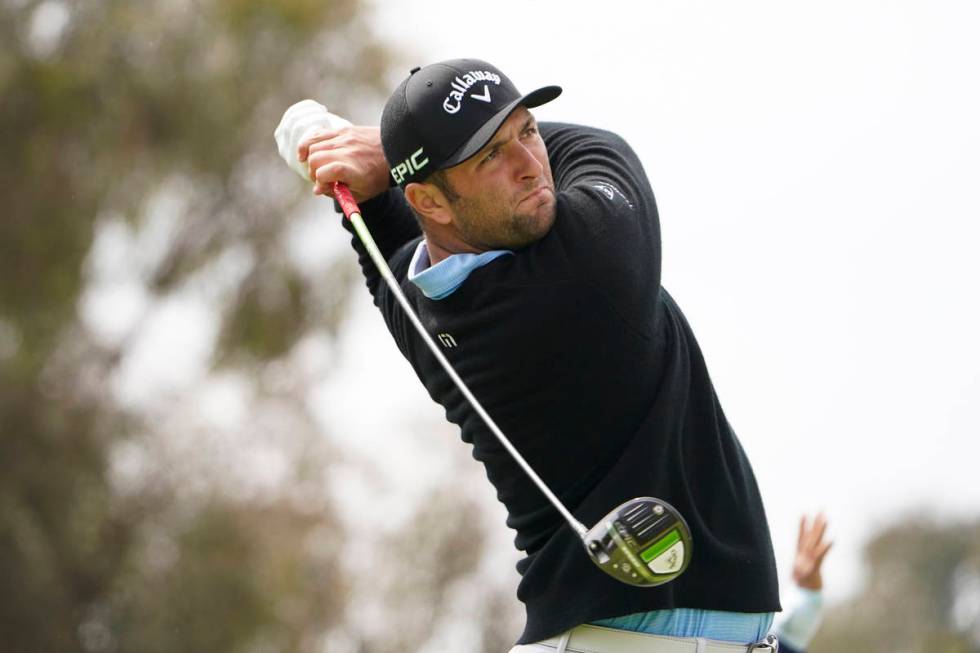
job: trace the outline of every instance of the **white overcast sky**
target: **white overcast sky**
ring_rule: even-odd
[[[391,85],[415,65],[461,56],[483,57],[504,70],[522,90],[553,83],[565,87],[560,99],[535,111],[540,119],[586,123],[620,132],[641,156],[659,202],[664,244],[663,281],[691,320],[726,412],[751,457],[766,503],[779,562],[784,572],[791,559],[798,516],[803,511],[826,510],[837,545],[828,564],[828,594],[839,597],[859,587],[861,546],[876,529],[915,509],[951,517],[980,516],[980,484],[977,480],[980,374],[977,243],[980,235],[980,87],[978,83],[980,5],[970,2],[551,2],[501,0],[491,3],[375,0],[377,30],[391,42],[412,52]],[[363,294],[341,344],[344,359],[335,378],[320,394],[326,415],[353,415],[350,437],[369,450],[379,445],[402,464],[413,452],[421,461],[439,456],[390,439],[402,423],[443,415],[421,391]],[[427,469],[401,472],[403,482],[444,473],[445,464]],[[429,439],[428,447],[463,446],[448,439]]]

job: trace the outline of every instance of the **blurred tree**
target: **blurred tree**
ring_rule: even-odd
[[[355,273],[349,259],[309,268],[289,254],[298,212],[308,193],[277,158],[271,134],[285,106],[306,96],[328,98],[338,113],[371,121],[358,107],[377,108],[385,92],[390,56],[370,29],[359,0],[0,0],[0,540],[0,647],[4,652],[117,651],[322,651],[344,621],[353,581],[342,560],[343,525],[326,494],[331,466],[337,460],[309,409],[310,351],[320,351],[340,324]],[[204,379],[140,392],[140,358],[165,308],[189,305],[204,308]],[[474,568],[476,547],[456,547],[447,531],[443,559],[418,561],[415,601],[438,606],[444,589]],[[216,380],[236,389],[238,417],[221,423],[202,403]],[[411,613],[413,641],[422,642],[434,630],[436,615]],[[261,455],[281,470],[273,480],[256,481],[248,462]],[[98,303],[122,288],[130,302]],[[164,361],[182,358],[177,350],[157,353]],[[405,650],[383,641],[371,650]]]
[[[868,581],[863,591],[854,598],[830,610],[810,649],[814,653],[850,650],[889,653],[975,653],[980,651],[980,523],[943,524],[915,515],[887,529],[873,539],[866,548],[866,559],[869,569]]]

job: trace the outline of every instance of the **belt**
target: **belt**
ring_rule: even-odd
[[[553,649],[558,653],[761,653],[776,653],[778,646],[776,638],[770,635],[766,640],[750,645],[729,643],[701,638],[682,638],[661,636],[590,625],[581,625],[561,635],[529,645],[513,647],[510,653],[524,653],[541,652]]]

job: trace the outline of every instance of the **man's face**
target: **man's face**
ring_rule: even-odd
[[[485,147],[467,161],[446,170],[446,179],[458,196],[449,200],[454,223],[463,241],[480,251],[495,249],[517,249],[537,241],[549,231],[555,220],[556,208],[554,184],[545,144],[538,131],[536,121],[526,108],[520,106],[500,127]]]

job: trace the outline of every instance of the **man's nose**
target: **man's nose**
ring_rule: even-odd
[[[539,177],[543,172],[543,167],[541,163],[534,154],[524,143],[517,140],[514,155],[516,160],[515,173],[518,180],[533,179]]]

